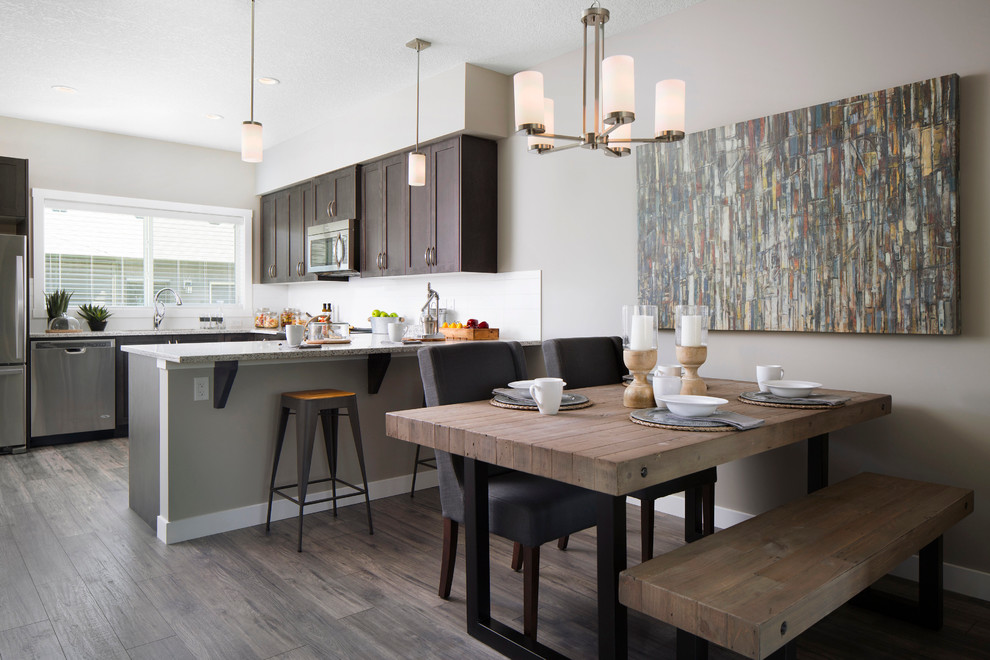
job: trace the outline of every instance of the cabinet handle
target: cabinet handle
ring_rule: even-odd
[[[332,218],[333,216],[332,212],[331,211],[331,207],[333,203],[333,199],[327,204],[326,212],[327,216]]]
[[[297,274],[302,277],[305,273],[304,272],[304,262],[299,261],[297,265]]]
[[[336,200],[332,200],[330,203],[331,209],[331,214],[330,212],[331,217],[335,217],[337,214]]]
[[[381,271],[382,267],[382,254],[380,251],[377,256],[376,265]]]
[[[382,254],[382,270],[386,270],[387,268],[387,251],[383,251]]]
[[[428,246],[424,252],[424,260],[427,266],[430,265],[430,249]]]
[[[268,273],[270,278],[274,278],[275,277],[276,269],[275,271],[275,266],[274,264],[269,266]]]

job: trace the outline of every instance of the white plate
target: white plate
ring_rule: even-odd
[[[703,417],[711,415],[719,405],[728,404],[727,400],[716,397],[689,395],[672,394],[656,396],[656,400],[664,402],[672,414],[685,417]]]
[[[530,386],[534,384],[535,380],[530,379],[526,380],[515,381],[508,383],[508,387],[515,389],[529,390]],[[566,387],[566,382],[562,384]]]
[[[789,380],[771,380],[764,383],[774,395],[790,398],[798,398],[810,396],[813,389],[823,387],[821,383],[805,381]]]

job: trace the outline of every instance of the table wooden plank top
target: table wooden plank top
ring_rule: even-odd
[[[753,382],[708,379],[709,394],[730,401],[720,408],[765,420],[765,424],[749,431],[696,432],[659,429],[635,424],[628,418],[632,410],[622,405],[623,386],[617,384],[568,391],[586,395],[595,405],[550,416],[531,411],[497,408],[484,401],[391,412],[386,414],[386,432],[390,437],[497,465],[536,474],[612,495],[623,495],[651,485],[890,414],[891,395],[835,390],[818,390],[822,393],[851,397],[843,406],[824,409],[795,409],[758,406],[737,400],[740,393],[758,389]]]

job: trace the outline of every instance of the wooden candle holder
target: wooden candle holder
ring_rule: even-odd
[[[681,395],[705,395],[707,391],[707,385],[698,375],[698,368],[707,361],[707,346],[676,346],[676,358],[683,368]]]
[[[624,349],[623,354],[624,363],[633,375],[633,382],[628,385],[623,396],[623,403],[625,407],[641,409],[646,408],[652,408],[656,406],[652,384],[647,379],[647,375],[657,363],[657,349],[643,350],[636,350]]]

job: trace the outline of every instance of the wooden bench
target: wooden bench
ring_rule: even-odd
[[[865,472],[620,573],[619,602],[678,628],[678,657],[706,657],[709,641],[751,658],[794,658],[793,640],[920,549],[919,604],[922,623],[939,629],[942,619],[942,533],[973,510],[973,491]]]

